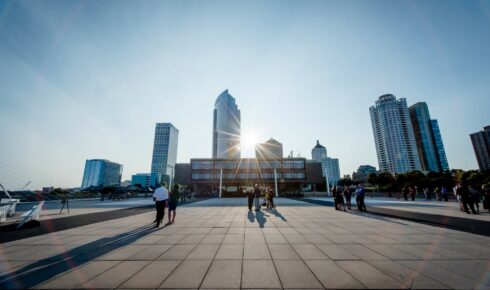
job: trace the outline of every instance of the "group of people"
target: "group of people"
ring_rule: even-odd
[[[155,202],[156,212],[156,217],[153,223],[157,223],[155,227],[159,227],[163,220],[165,213],[165,209],[168,205],[168,221],[167,225],[174,223],[176,215],[176,210],[179,199],[180,199],[179,186],[178,184],[174,184],[172,188],[171,192],[168,191],[165,183],[161,183],[160,187],[155,190],[153,196],[153,201]]]
[[[252,190],[247,191],[248,203],[248,207],[249,211],[252,211],[253,204],[255,207],[255,211],[260,211],[261,209],[261,204],[260,200],[262,196],[262,191],[257,183]],[[270,189],[272,188],[268,187],[264,189],[264,199],[265,203],[264,205],[268,210],[275,208],[275,205],[273,200],[274,192]]]
[[[483,185],[480,192],[477,188],[471,185],[466,186],[460,183],[453,188],[453,192],[457,199],[459,203],[460,210],[465,212],[469,214],[471,209],[471,213],[476,214],[480,214],[480,202],[483,202],[483,209],[486,209],[490,211],[490,190],[487,185]]]
[[[346,205],[348,210],[351,210],[352,203],[351,205],[352,192],[351,190],[347,185],[343,189],[336,186],[333,186],[332,191],[336,210],[342,210],[346,211]],[[357,207],[359,211],[366,211],[366,208],[364,200],[365,198],[365,191],[362,185],[360,184],[355,187],[354,192],[356,195],[356,199]]]

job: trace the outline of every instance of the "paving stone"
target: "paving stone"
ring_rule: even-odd
[[[244,242],[244,235],[242,234],[226,234],[222,243],[225,244],[243,244]]]
[[[150,245],[128,245],[116,250],[111,252],[106,255],[97,258],[97,260],[119,260],[119,261],[127,259],[137,253],[147,248]]]
[[[195,247],[195,245],[175,245],[173,246],[158,258],[158,260],[181,260],[185,258]]]
[[[179,264],[181,261],[156,261],[152,262],[142,269],[123,284],[118,288],[124,288],[128,289],[137,288],[150,288],[154,289],[158,287]]]
[[[255,289],[262,288],[267,289],[282,288],[280,283],[279,278],[274,265],[271,260],[244,260],[243,265],[242,288],[250,288]]]
[[[489,275],[490,271],[490,260],[442,260],[440,261],[430,261],[430,263],[449,270],[456,273],[460,274],[477,282],[488,285],[490,286],[490,279]]]
[[[369,244],[370,245],[365,245],[366,247],[371,249],[391,259],[398,260],[406,260],[417,259],[417,257],[416,257],[405,252],[404,252],[397,250],[389,245],[383,244],[379,244],[375,245]]]
[[[219,249],[215,257],[215,259],[242,259],[243,257],[243,245],[241,244],[222,244]]]
[[[348,244],[344,245],[340,245],[349,252],[359,257],[363,260],[388,260],[389,258],[369,249],[366,247],[362,245],[354,244]]]
[[[224,233],[222,234],[210,234],[205,237],[201,242],[201,243],[208,244],[221,244],[222,240],[223,241],[225,235]]]
[[[242,260],[214,260],[200,288],[207,288],[211,289],[222,288],[240,288],[241,278],[242,264]]]
[[[406,266],[401,264],[394,261],[372,261],[367,262],[392,278],[403,284],[406,288],[413,289],[446,289],[450,288],[449,286],[436,281],[423,274],[416,271]]]
[[[243,259],[271,259],[267,245],[264,243],[259,243],[251,244],[253,243],[248,243],[244,245],[244,254]]]
[[[330,289],[364,289],[365,287],[358,281],[335,262],[334,261],[320,260],[309,260],[305,262],[311,270],[321,282],[325,288]]]
[[[186,259],[196,260],[197,259],[206,260],[213,259],[220,245],[218,244],[201,244],[196,246],[192,252],[188,255]]]
[[[336,261],[343,269],[354,277],[362,283],[366,288],[375,289],[395,289],[406,288],[403,285],[377,269],[363,261]]]
[[[182,235],[172,234],[170,235],[160,235],[161,237],[160,239],[156,241],[156,244],[168,244],[172,245],[176,244],[180,241],[186,237],[186,235]]]
[[[292,244],[292,246],[296,251],[302,259],[306,260],[323,259],[331,259],[325,255],[321,250],[314,245],[312,244]]]
[[[121,261],[92,261],[80,267],[76,268],[69,272],[59,275],[44,283],[36,287],[40,289],[64,289],[77,288],[87,281],[100,274],[117,265]]]
[[[284,288],[322,288],[320,283],[315,276],[304,263],[300,260],[282,260],[276,264],[277,271],[281,282]]]
[[[127,260],[147,260],[151,261],[156,259],[162,255],[165,252],[173,246],[171,245],[154,244],[136,253],[128,258]]]
[[[197,244],[206,236],[203,234],[190,234],[185,237],[185,238],[180,241],[179,240],[179,244]]]
[[[293,244],[295,243],[300,244],[304,244],[308,243],[308,240],[305,239],[303,235],[296,233],[285,233],[283,235],[289,243]]]
[[[268,246],[272,257],[274,260],[291,259],[300,259],[295,250],[288,244],[269,244]]]
[[[208,269],[210,265],[212,260],[184,260],[170,275],[162,284],[159,288],[199,288]]]
[[[332,244],[333,242],[328,239],[323,235],[318,233],[308,233],[302,235],[310,242],[316,244]]]
[[[319,248],[329,257],[333,260],[359,260],[360,258],[350,253],[346,250],[339,246],[340,245],[319,244],[318,247]]]
[[[81,288],[116,288],[139,271],[148,264],[151,263],[148,261],[124,261],[106,271],[81,285]]]
[[[230,227],[227,232],[229,234],[239,234],[243,236],[244,232],[245,232],[245,228],[241,227]]]
[[[289,242],[284,238],[285,237],[281,234],[264,234],[264,236],[266,240],[267,243],[270,244],[284,243],[285,244]]]

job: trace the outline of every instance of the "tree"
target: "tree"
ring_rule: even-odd
[[[342,178],[338,181],[338,185],[343,187],[348,186],[354,185],[353,184],[353,183],[352,179],[348,178]]]

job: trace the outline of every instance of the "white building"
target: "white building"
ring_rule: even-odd
[[[339,161],[337,158],[331,158],[327,156],[327,151],[325,147],[320,144],[317,139],[317,144],[312,150],[312,160],[322,163],[322,173],[324,177],[328,176],[329,185],[337,185],[338,181],[340,180],[340,176]]]

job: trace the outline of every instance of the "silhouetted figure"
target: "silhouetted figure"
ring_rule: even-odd
[[[166,201],[168,200],[169,196],[168,190],[164,187],[164,183],[162,183],[160,187],[155,190],[153,196],[153,200],[155,201],[156,213],[156,220],[153,222],[156,222],[156,227],[159,227],[162,222],[164,217],[165,205]]]
[[[347,186],[344,188],[344,192],[343,192],[347,206],[350,211],[351,208],[351,197],[352,195],[350,190],[348,186]]]
[[[255,202],[255,211],[260,211],[261,205],[260,206],[260,201],[261,191],[258,185],[259,184],[255,184],[254,190]]]
[[[252,190],[250,190],[247,192],[248,202],[248,207],[249,211],[252,211],[253,204],[254,198],[254,194]]]
[[[359,212],[360,211],[366,211],[366,207],[364,202],[365,194],[364,188],[359,184],[356,190],[356,200]]]
[[[408,201],[409,188],[406,186],[404,186],[402,190],[402,193],[405,201]]]
[[[469,205],[473,214],[476,214],[476,211],[475,211],[473,202],[471,200],[469,191],[467,187],[460,184],[457,189],[456,191],[458,196],[460,196],[463,208],[466,213],[470,213],[468,208],[468,204]]]

